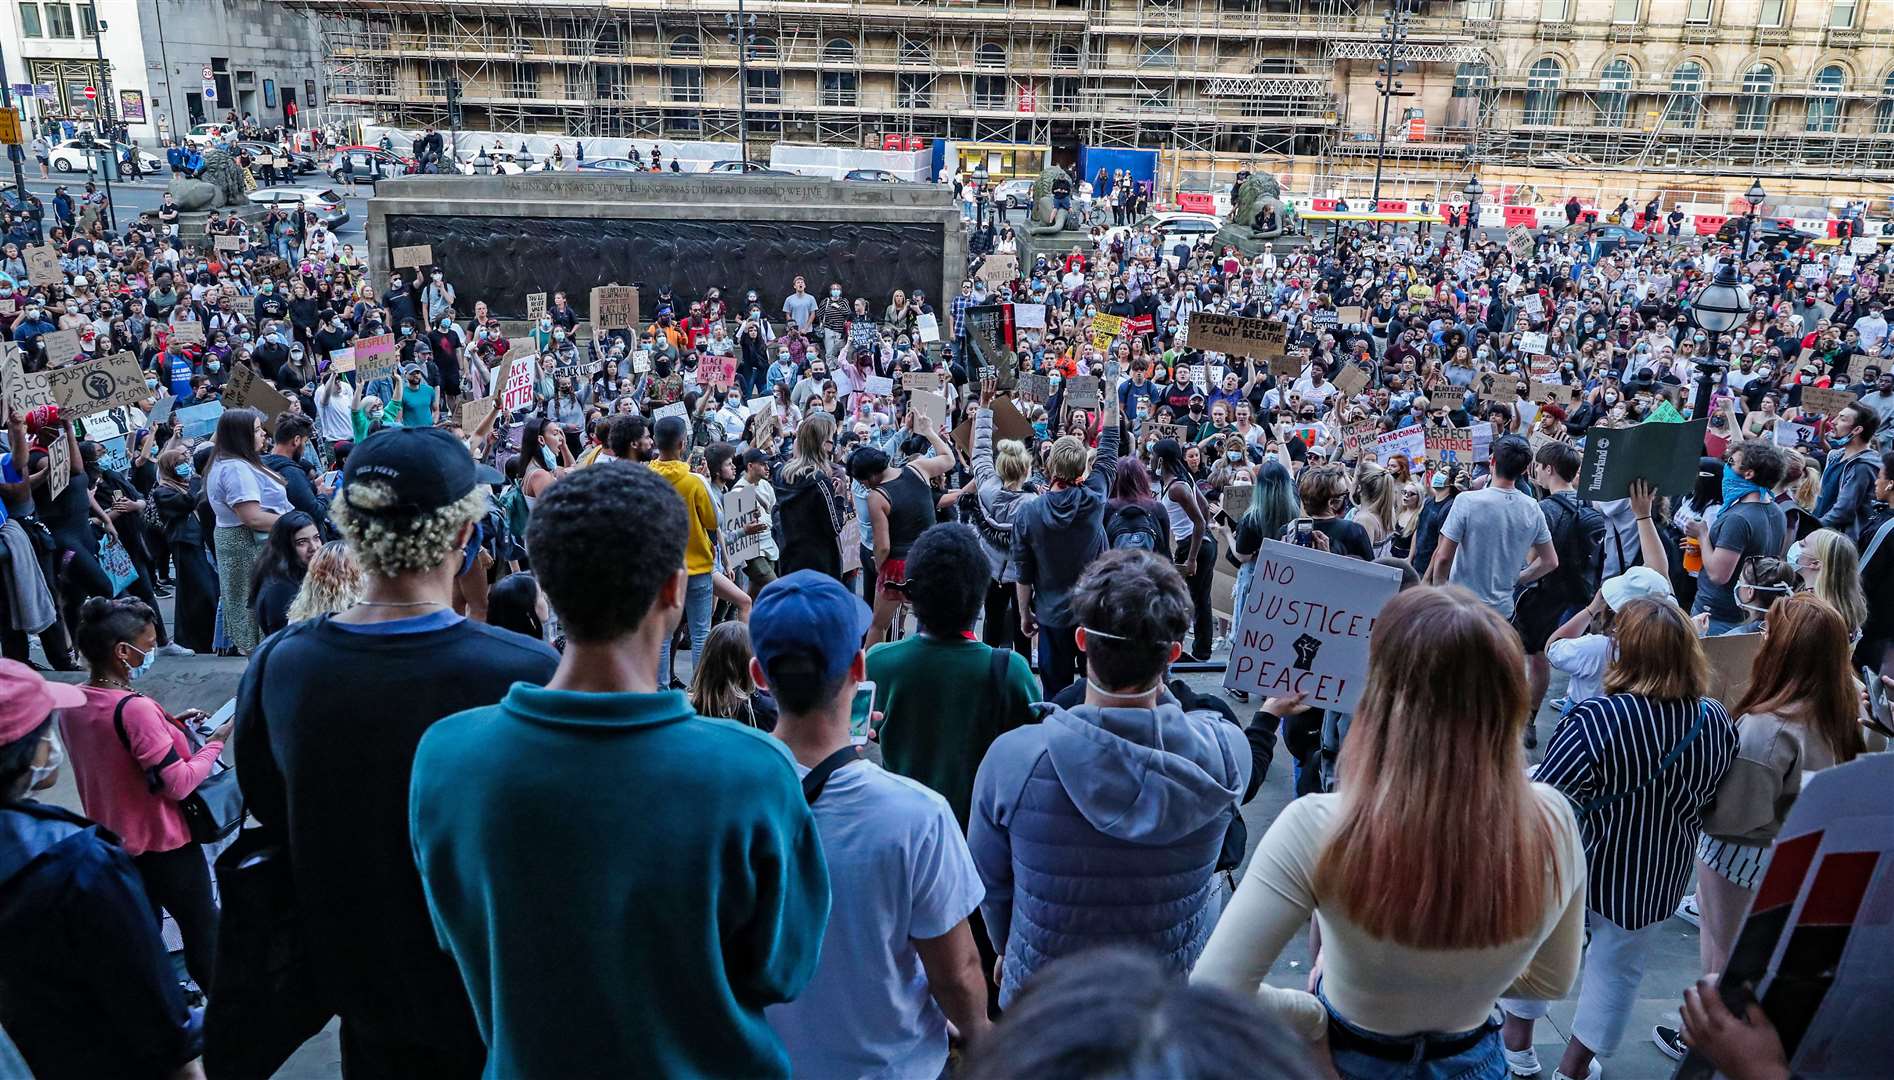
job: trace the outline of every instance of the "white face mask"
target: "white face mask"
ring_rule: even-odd
[[[32,766],[28,783],[28,791],[36,789],[56,774],[65,762],[65,752],[55,730],[49,728],[44,738],[50,744],[51,748],[46,764]]]

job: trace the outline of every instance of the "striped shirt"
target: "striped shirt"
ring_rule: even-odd
[[[1697,718],[1691,701],[1659,701],[1632,694],[1619,694],[1583,701],[1559,723],[1535,778],[1559,789],[1576,805],[1588,866],[1588,907],[1630,932],[1667,918],[1687,889],[1702,816],[1734,758],[1738,742],[1737,730],[1721,704],[1707,697],[1700,702],[1707,715],[1702,732],[1660,776],[1657,771],[1665,756],[1685,738]],[[1622,795],[1586,813],[1586,804]]]

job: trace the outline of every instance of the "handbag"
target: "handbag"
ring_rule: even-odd
[[[212,770],[193,791],[176,802],[194,843],[207,844],[222,840],[238,829],[246,815],[235,768],[218,762],[213,764]],[[145,770],[148,788],[153,794],[163,789],[161,770],[180,759],[173,747],[157,766]],[[123,720],[124,710],[130,699],[145,696],[134,692],[120,699],[114,713],[115,732],[128,753],[132,753]]]
[[[114,597],[120,595],[139,577],[128,550],[122,542],[109,534],[99,539],[98,560],[102,569],[109,579]]]
[[[287,847],[270,826],[243,830],[215,861],[220,907],[214,977],[217,990],[205,1011],[205,1073],[214,1080],[269,1077],[301,1046],[320,1032],[333,1016],[318,987],[305,936]]]

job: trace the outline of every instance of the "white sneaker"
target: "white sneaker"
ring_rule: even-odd
[[[1581,1080],[1598,1080],[1602,1075],[1602,1065],[1599,1059],[1595,1058],[1591,1062],[1586,1077]],[[1569,1077],[1555,1069],[1554,1080],[1580,1080],[1582,1079]]]
[[[1529,1077],[1539,1075],[1542,1071],[1542,1065],[1534,1048],[1529,1047],[1524,1050],[1516,1051],[1502,1047],[1505,1059],[1510,1073],[1516,1077]]]
[[[1697,896],[1693,893],[1683,896],[1674,913],[1676,917],[1694,926],[1700,927],[1700,912]]]
[[[156,649],[157,655],[176,657],[188,657],[196,655],[195,651],[181,645],[173,641],[160,646]]]

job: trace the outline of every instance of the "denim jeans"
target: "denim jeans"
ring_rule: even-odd
[[[711,627],[714,596],[713,573],[689,575],[685,601],[685,619],[690,637],[692,669],[693,674],[701,657],[704,645]],[[671,638],[667,637],[661,649],[658,670],[658,687],[661,692],[668,687],[671,674]]]
[[[1508,1076],[1497,1015],[1480,1029],[1454,1033],[1431,1033],[1397,1037],[1367,1031],[1342,1019],[1318,988],[1318,997],[1329,1011],[1331,1049],[1336,1071],[1345,1080],[1503,1080]],[[1473,1037],[1485,1031],[1471,1047],[1446,1057],[1422,1060],[1429,1044]],[[1338,1044],[1338,1034],[1384,1047],[1393,1052],[1411,1051],[1407,1060],[1394,1060]]]
[[[1569,1033],[1600,1057],[1609,1057],[1618,1047],[1626,1031],[1652,946],[1664,933],[1665,919],[1634,931],[1625,929],[1596,911],[1587,911],[1589,941],[1585,949],[1578,990],[1578,1001]],[[1535,1020],[1546,1015],[1549,1002],[1502,998],[1501,1007],[1512,1016]]]

